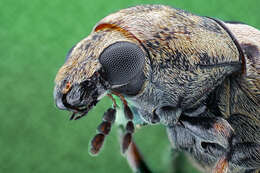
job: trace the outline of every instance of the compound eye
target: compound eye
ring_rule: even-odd
[[[113,85],[122,85],[126,84],[136,76],[141,73],[144,65],[145,60],[145,56],[144,53],[140,47],[135,44],[128,42],[116,42],[105,49],[102,53],[99,58],[99,60],[105,71],[108,82]]]

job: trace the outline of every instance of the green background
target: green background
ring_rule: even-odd
[[[231,20],[242,21],[260,29],[260,0],[218,0],[214,1],[204,0],[137,0],[133,1],[115,0],[111,1],[103,0],[77,0],[73,1],[63,0],[50,0],[32,1],[26,0],[0,0],[0,77],[1,81],[0,90],[0,173],[32,172],[37,173],[79,173],[92,172],[96,173],[111,172],[131,172],[126,162],[120,153],[116,128],[113,128],[111,135],[107,138],[105,146],[98,157],[91,157],[88,153],[89,142],[94,134],[104,111],[112,104],[106,97],[87,116],[80,121],[69,121],[68,112],[58,110],[55,106],[53,100],[53,90],[55,74],[63,63],[67,51],[76,43],[88,35],[95,23],[110,13],[120,9],[139,4],[156,3],[165,4],[184,9],[200,15],[215,17],[225,20]],[[163,126],[150,126],[140,129],[135,135],[135,139],[140,147],[150,167],[156,172],[171,172],[170,146]],[[191,173],[195,172],[187,161],[181,156],[173,163],[176,173]]]

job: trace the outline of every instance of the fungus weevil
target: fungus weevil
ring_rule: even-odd
[[[117,104],[113,96],[118,96],[123,104],[125,117],[127,121],[122,139],[122,151],[133,157],[140,157],[135,144],[131,142],[135,127],[133,119],[137,117],[147,124],[161,123],[165,126],[173,148],[188,152],[197,163],[207,172],[223,173],[230,172],[237,172],[242,173],[257,172],[260,167],[260,67],[260,31],[248,25],[226,22],[211,18],[198,16],[185,11],[161,5],[144,5],[121,10],[102,19],[94,28],[90,35],[75,45],[68,53],[65,64],[60,68],[55,80],[56,85],[54,92],[55,101],[58,108],[71,111],[72,113],[71,119],[79,119],[88,113],[104,95],[108,95],[114,102],[113,107],[105,112],[102,123],[98,127],[98,132],[91,142],[90,152],[94,155],[98,153],[115,120]],[[149,172],[141,163],[132,164],[133,169]],[[132,149],[127,151],[129,145]],[[127,105],[129,100],[132,105]]]

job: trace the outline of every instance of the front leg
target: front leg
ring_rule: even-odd
[[[231,146],[230,151],[227,156],[227,160],[232,164],[235,166],[239,166],[239,167],[247,169],[255,169],[260,168],[260,144],[255,142],[245,142],[243,143],[238,143]]]
[[[199,138],[204,142],[209,143],[214,143],[219,145],[224,148],[228,148],[230,140],[234,132],[233,128],[230,125],[226,120],[220,117],[193,117],[181,116],[179,120],[180,124],[181,124],[186,128],[190,130],[193,134]]]
[[[250,117],[251,116],[239,114],[234,114],[236,115],[231,115],[229,119],[228,120],[234,129],[236,133],[236,134],[233,138],[232,143],[230,149],[229,159],[231,163],[235,166],[238,166],[247,169],[259,169],[260,167],[260,123],[258,119]]]
[[[212,113],[208,110],[206,106],[202,106],[192,110],[182,112],[180,109],[168,106],[167,107],[163,106],[165,107],[160,107],[155,110],[155,113],[159,118],[162,123],[167,126],[167,132],[173,148],[189,152],[195,159],[203,169],[209,171],[223,154],[227,152],[229,145],[229,141],[233,133],[233,129],[228,122],[228,121],[220,117],[217,117]]]
[[[199,138],[209,143],[214,143],[219,145],[223,147],[222,151],[224,150],[223,155],[219,157],[215,168],[212,172],[219,173],[223,173],[232,170],[236,168],[243,170],[248,173],[248,171],[253,173],[257,172],[260,167],[260,129],[258,120],[252,119],[250,117],[243,115],[237,114],[235,115],[231,115],[228,120],[218,117],[193,117],[181,116],[180,119],[181,124],[192,133]]]
[[[227,154],[225,153],[229,153],[230,143],[234,134],[234,130],[226,120],[220,117],[193,117],[181,116],[179,120],[180,124],[181,124],[193,134],[198,141],[200,141],[200,145],[202,149],[200,152],[210,154],[206,157],[214,157],[217,163],[214,169],[213,170],[214,173],[226,173],[228,170],[228,163]]]

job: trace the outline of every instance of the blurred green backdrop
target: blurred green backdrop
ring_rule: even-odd
[[[92,172],[96,173],[113,172],[131,172],[126,162],[120,154],[116,128],[112,129],[112,134],[108,137],[104,148],[98,157],[91,157],[88,153],[88,145],[93,135],[105,109],[112,103],[106,98],[85,118],[80,121],[72,122],[68,120],[68,112],[60,111],[54,106],[53,95],[54,78],[57,71],[63,63],[67,51],[76,43],[89,34],[95,23],[105,16],[120,9],[139,4],[156,3],[165,4],[184,9],[200,15],[216,17],[225,20],[231,20],[242,21],[260,29],[260,0],[235,0],[231,1],[223,0],[170,0],[139,0],[131,1],[115,0],[111,1],[103,0],[77,0],[73,1],[57,0],[43,0],[39,1],[19,0],[0,0],[0,7],[0,53],[0,74],[1,78],[0,93],[0,113],[1,117],[0,126],[0,172],[7,173],[27,172],[46,173],[67,173],[71,172],[78,173]],[[160,126],[149,126],[138,131],[135,135],[135,139],[146,157],[148,163],[154,172],[171,172],[170,147],[164,128]],[[181,157],[173,164],[176,169],[175,173],[191,173],[195,172],[188,162]]]

